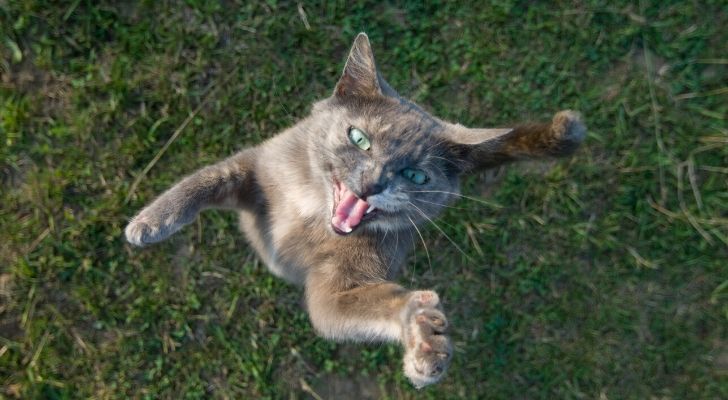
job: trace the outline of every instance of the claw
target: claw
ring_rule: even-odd
[[[437,307],[439,300],[438,295],[431,291],[420,291],[413,294],[406,308],[407,328],[405,343],[406,351],[404,361],[405,374],[418,389],[436,382],[440,380],[444,374],[451,359],[451,345],[449,339],[444,333],[448,324],[446,317]]]

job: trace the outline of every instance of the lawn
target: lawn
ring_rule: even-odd
[[[126,2],[2,0],[0,8],[0,398],[343,398],[728,399],[728,4],[724,1],[576,1],[410,2],[156,1]],[[301,304],[302,290],[272,277],[246,244],[233,213],[210,211],[164,243],[137,250],[123,241],[123,229],[130,216],[182,176],[269,137],[307,114],[312,101],[330,95],[357,32],[368,32],[381,70],[393,87],[442,118],[476,126],[503,126],[520,120],[544,120],[559,109],[581,110],[590,129],[583,147],[571,159],[514,165],[463,181],[464,198],[422,233],[432,261],[419,245],[400,281],[408,287],[437,289],[450,319],[455,349],[454,362],[443,382],[417,392],[401,373],[401,349],[396,345],[333,343],[316,337]]]

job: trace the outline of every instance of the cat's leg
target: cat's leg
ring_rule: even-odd
[[[560,157],[572,154],[578,147],[586,135],[586,129],[578,113],[570,110],[557,112],[550,123],[538,123],[526,124],[516,127],[509,133],[481,148],[476,150],[473,159],[476,168],[491,168],[507,162],[528,159],[547,157]]]
[[[309,276],[306,287],[307,304],[312,324],[323,337],[339,340],[375,341],[399,341],[404,346],[405,352],[403,361],[404,373],[416,387],[420,388],[438,381],[443,375],[451,359],[452,351],[450,340],[444,333],[448,325],[447,320],[440,307],[438,295],[432,291],[409,291],[398,285],[388,282],[370,284],[343,291],[332,290],[329,286],[331,281],[324,276],[314,277]]]
[[[249,149],[241,152],[213,165],[205,167],[185,178],[161,195],[134,217],[125,229],[126,238],[132,244],[141,246],[163,240],[194,220],[199,212],[206,208],[241,208],[251,201],[254,195],[254,176],[253,172],[254,158],[253,152]]]

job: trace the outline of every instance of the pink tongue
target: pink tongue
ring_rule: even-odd
[[[369,204],[365,201],[359,198],[345,186],[341,185],[339,196],[339,203],[336,208],[333,216],[331,222],[334,227],[341,232],[348,233],[360,223],[366,211],[369,207]]]

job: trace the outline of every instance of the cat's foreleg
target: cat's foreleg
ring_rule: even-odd
[[[517,126],[510,132],[482,146],[476,146],[475,152],[471,156],[473,167],[478,168],[491,168],[507,162],[529,159],[548,157],[559,157],[571,155],[578,147],[586,135],[586,129],[578,112],[566,110],[555,114],[550,123],[534,123]]]
[[[438,295],[432,291],[409,291],[398,285],[388,282],[370,284],[339,292],[329,289],[326,277],[320,277],[313,280],[309,277],[306,290],[308,309],[312,323],[318,332],[324,337],[337,340],[378,341],[399,341],[406,348],[403,361],[404,373],[416,387],[420,388],[440,380],[450,362],[452,351],[450,340],[444,333],[448,325],[447,320],[440,307]]]
[[[125,229],[126,238],[132,244],[141,246],[163,240],[194,220],[199,212],[206,208],[240,208],[250,201],[254,191],[253,186],[254,176],[253,172],[254,156],[252,150],[245,150],[218,163],[203,168],[182,180],[157,198],[134,217]]]

